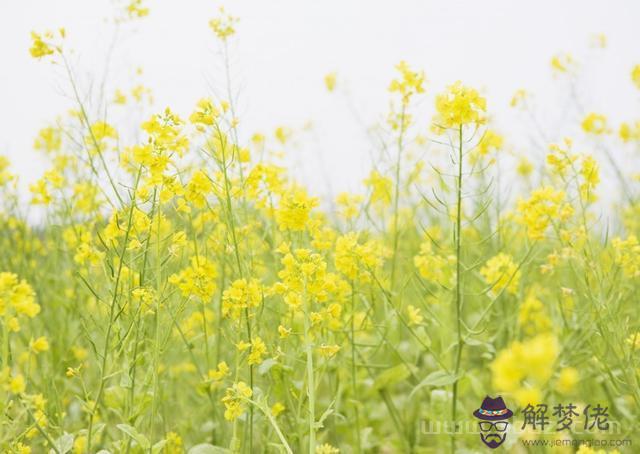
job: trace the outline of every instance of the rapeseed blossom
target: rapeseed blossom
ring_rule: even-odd
[[[238,21],[238,18],[232,16],[227,13],[223,7],[219,7],[219,16],[209,21],[209,26],[215,34],[220,40],[225,41],[230,37],[235,34],[235,28]]]
[[[594,112],[590,112],[584,118],[581,125],[583,130],[588,133],[596,135],[602,135],[611,132],[607,125],[607,120],[606,116]]]
[[[626,239],[614,238],[612,242],[614,252],[615,262],[622,270],[626,276],[635,278],[640,276],[640,243],[635,235],[631,234]]]
[[[640,64],[633,66],[631,73],[631,79],[638,89],[640,89]]]
[[[293,188],[283,194],[275,214],[277,222],[281,230],[301,231],[305,229],[310,218],[310,214],[312,209],[319,205],[318,199],[314,197],[309,197],[306,191],[300,188]]]
[[[233,420],[241,416],[245,411],[247,399],[251,398],[253,394],[251,388],[247,386],[245,382],[240,381],[227,388],[224,396],[221,400],[225,407],[224,417],[228,420]]]
[[[500,253],[487,261],[485,265],[480,269],[480,273],[483,277],[488,285],[490,285],[493,292],[498,293],[504,289],[511,294],[515,294],[518,289],[521,273],[516,265],[510,255],[504,253]]]
[[[573,210],[570,205],[565,203],[565,192],[558,190],[554,190],[552,187],[546,186],[537,189],[532,192],[529,199],[521,199],[518,203],[517,208],[519,215],[518,222],[526,227],[529,238],[533,240],[539,240],[543,238],[545,233],[549,227],[556,220],[566,220],[573,214]]]
[[[453,84],[448,86],[444,92],[436,96],[435,106],[436,105],[437,116],[434,122],[439,128],[457,128],[468,124],[481,125],[485,123],[486,101],[475,89],[464,86],[459,80]]]
[[[640,145],[640,121],[627,117],[613,136],[608,112],[596,112],[581,96],[575,58],[559,53],[551,62],[581,117],[567,125],[584,133],[551,144],[545,157],[526,147],[515,148],[508,129],[496,129],[482,92],[456,81],[434,96],[435,115],[429,123],[418,107],[427,94],[425,73],[401,60],[388,87],[390,108],[371,129],[373,160],[361,188],[337,193],[333,204],[313,195],[299,174],[287,170],[287,153],[303,145],[309,127],[273,126],[269,134],[246,129],[234,79],[234,38],[239,21],[222,10],[208,24],[217,38],[222,73],[211,96],[200,97],[186,112],[168,108],[147,112],[155,97],[137,68],[130,86],[105,81],[98,94],[76,72],[81,60],[68,50],[64,30],[32,34],[29,54],[62,67],[76,105],[38,131],[32,144],[48,168],[29,182],[29,211],[22,207],[22,181],[11,170],[9,160],[0,155],[0,309],[0,393],[2,397],[0,451],[35,452],[52,449],[80,452],[127,449],[175,453],[212,447],[245,453],[267,446],[285,452],[337,453],[342,445],[356,452],[371,450],[421,451],[468,450],[472,443],[454,433],[446,439],[415,437],[405,430],[426,407],[441,415],[478,406],[478,390],[467,382],[489,384],[491,394],[503,394],[511,408],[563,398],[584,401],[582,393],[607,404],[601,382],[611,382],[625,426],[638,419],[635,357],[640,350],[640,337],[633,307],[640,267],[635,175],[629,181],[617,161]],[[509,102],[529,127],[535,149],[566,131],[548,131],[538,118],[541,96],[521,87]],[[599,184],[609,183],[611,169],[627,188],[606,217],[596,201]],[[118,11],[117,26],[150,14],[144,0],[125,0]],[[344,84],[333,71],[322,80],[330,93]],[[640,66],[633,67],[630,80],[640,89]],[[597,336],[576,336],[578,327],[588,327]],[[603,49],[606,39],[596,35],[594,45]],[[576,366],[588,363],[589,375]]]
[[[337,238],[335,246],[335,265],[337,270],[341,272],[350,280],[358,280],[364,282],[370,281],[372,275],[382,264],[385,252],[380,244],[374,240],[369,240],[365,242],[359,242],[359,233],[355,232],[350,232]]]
[[[407,105],[414,94],[419,94],[424,92],[424,88],[425,76],[423,71],[413,71],[405,61],[402,61],[396,65],[396,70],[400,73],[400,77],[396,79],[393,79],[389,87],[389,91],[392,93],[400,93],[403,105]]]
[[[210,262],[207,258],[199,256],[195,256],[191,258],[191,265],[177,273],[174,274],[169,277],[169,282],[177,286],[180,290],[183,296],[187,297],[194,296],[198,297],[204,301],[209,301],[216,290],[217,286],[215,279],[217,276],[217,271],[214,263]]]
[[[558,340],[551,334],[540,334],[528,340],[512,342],[508,347],[500,351],[490,366],[492,374],[492,383],[497,393],[508,393],[512,395],[519,405],[536,404],[541,402],[542,396],[541,390],[552,376],[554,370],[553,365],[559,353]]]
[[[329,92],[333,92],[335,89],[337,81],[337,76],[335,72],[331,72],[331,73],[326,74],[324,78],[324,82],[326,87]]]
[[[26,319],[33,318],[40,313],[41,308],[36,302],[36,296],[32,287],[23,279],[21,280],[16,274],[7,272],[0,272],[0,317],[8,321],[11,331],[16,332],[20,330],[20,318]]]
[[[262,299],[263,292],[260,283],[257,279],[251,279],[248,281],[245,279],[238,279],[232,283],[230,287],[223,292],[222,305],[222,315],[236,320],[240,318],[246,309],[258,307]]]

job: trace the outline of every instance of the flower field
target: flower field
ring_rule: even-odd
[[[72,110],[39,131],[33,149],[48,161],[48,170],[25,190],[6,157],[0,156],[0,451],[11,453],[404,453],[487,452],[475,428],[474,414],[486,396],[502,396],[514,415],[502,448],[507,452],[633,452],[640,439],[640,320],[637,307],[640,284],[640,179],[630,163],[640,150],[640,119],[612,125],[604,112],[581,111],[577,136],[547,142],[536,152],[514,152],[507,131],[497,131],[491,121],[491,105],[483,91],[454,80],[442,92],[431,92],[424,72],[401,60],[388,87],[389,106],[378,145],[379,153],[359,191],[330,198],[312,191],[283,164],[296,131],[284,126],[265,134],[241,129],[231,77],[226,96],[203,96],[189,113],[156,106],[141,124],[111,122],[104,112],[150,102],[151,92],[142,85],[117,89],[99,104],[88,105],[66,42],[69,30],[34,31],[29,52],[37,64],[53,63],[64,76]],[[207,24],[228,68],[228,44],[237,37],[238,20],[222,9]],[[580,69],[574,57],[560,53],[551,59],[550,70],[569,83]],[[628,440],[626,445],[524,445],[523,440],[588,441]],[[629,61],[629,73],[620,76],[640,100],[640,66]],[[520,89],[510,102],[514,112],[529,113],[531,94]],[[526,425],[526,410],[545,406],[548,426]],[[557,429],[566,404],[575,404],[574,426]],[[141,19],[150,11],[138,0],[125,11],[128,20]],[[334,72],[323,77],[329,97],[337,94],[341,79]],[[606,421],[589,422],[595,407],[606,409]],[[433,105],[435,116],[422,117],[417,105]]]

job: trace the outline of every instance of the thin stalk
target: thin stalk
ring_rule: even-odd
[[[282,432],[278,424],[269,408],[259,404],[249,398],[248,401],[253,407],[254,405],[262,411],[269,421],[272,427],[276,433],[282,444],[287,454],[294,454],[290,446]]]
[[[160,359],[159,345],[160,339],[160,300],[162,281],[162,264],[160,247],[161,245],[160,224],[161,218],[160,201],[157,199],[158,195],[158,189],[156,188],[153,195],[154,205],[152,212],[157,218],[156,235],[156,300],[155,327],[155,332],[153,348],[153,386],[152,409],[150,420],[150,430],[152,443],[155,438],[155,428],[156,430],[155,420],[157,409],[157,396],[159,388],[159,377],[158,366]],[[155,211],[156,203],[158,207],[157,212]]]
[[[351,373],[352,397],[354,401],[355,423],[357,446],[356,452],[361,452],[361,438],[360,431],[359,410],[356,402],[357,392],[356,361],[355,336],[355,283],[353,280],[351,283],[352,292],[351,297],[351,312],[352,310],[350,327],[351,333]]]
[[[100,380],[99,387],[94,404],[89,415],[89,423],[87,432],[87,453],[91,453],[92,433],[94,416],[100,403],[104,389],[106,377],[105,373],[107,364],[107,358],[110,345],[110,339],[114,321],[116,302],[122,269],[128,241],[132,226],[135,203],[135,196],[141,176],[141,166],[138,170],[130,201],[131,205],[128,214],[127,227],[123,241],[122,248],[119,255],[119,260],[114,289],[109,312],[109,322],[105,336],[105,342],[103,350],[102,359],[100,370]]]
[[[462,290],[461,265],[461,241],[462,187],[463,153],[462,125],[460,124],[458,132],[458,170],[456,180],[456,212],[455,235],[456,265],[455,304],[456,309],[457,343],[457,347],[454,370],[454,379],[452,393],[452,421],[454,425],[454,430],[451,436],[451,452],[455,453],[455,437],[457,429],[457,425],[456,421],[457,413],[458,377],[460,366],[463,345],[461,319]]]
[[[87,437],[87,453],[91,452],[93,420],[103,394],[105,385],[106,377],[105,373],[107,364],[107,360],[110,344],[111,334],[114,322],[116,302],[124,258],[125,253],[130,232],[132,227],[133,209],[135,204],[132,199],[131,206],[129,211],[127,228],[123,242],[122,249],[119,256],[119,260],[118,269],[114,286],[114,293],[111,301],[109,317],[109,322],[105,336],[105,341],[104,345],[100,370],[100,381],[96,399],[89,415],[89,423]]]
[[[403,139],[405,128],[405,107],[403,103],[401,112],[400,123],[400,130],[397,142],[397,146],[398,150],[395,171],[395,188],[394,199],[393,240],[393,254],[391,274],[391,290],[393,291],[395,287],[395,280],[397,264],[397,260],[399,240],[398,225],[399,227],[399,215],[398,210],[399,208],[401,168],[401,160],[403,148]]]
[[[309,454],[315,454],[316,445],[315,428],[315,391],[314,376],[313,351],[310,336],[310,320],[309,307],[306,291],[306,282],[305,285],[305,293],[303,297],[304,303],[304,337],[306,352],[307,380],[307,391],[309,402],[309,413],[308,417],[309,429]]]

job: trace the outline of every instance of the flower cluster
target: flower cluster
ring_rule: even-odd
[[[533,240],[539,240],[543,238],[546,231],[551,224],[557,220],[566,220],[574,213],[571,205],[565,203],[565,192],[558,190],[554,190],[552,187],[546,186],[537,189],[532,192],[530,198],[525,200],[521,199],[518,203],[517,208],[519,215],[518,222],[527,227],[528,237]]]
[[[492,374],[493,385],[496,389],[513,395],[519,405],[540,403],[542,398],[542,389],[547,383],[553,374],[553,365],[559,354],[559,347],[557,338],[551,334],[540,334],[530,339],[523,341],[514,341],[505,349],[499,352],[490,366]]]
[[[436,109],[438,115],[434,121],[437,127],[442,129],[457,128],[466,125],[480,125],[485,123],[486,101],[475,89],[464,86],[459,80],[453,84],[447,87],[445,91],[437,96],[435,101]]]
[[[489,259],[484,266],[480,269],[480,273],[483,277],[488,285],[490,285],[493,292],[498,293],[504,290],[511,294],[517,293],[521,273],[510,255],[504,253],[501,253]]]

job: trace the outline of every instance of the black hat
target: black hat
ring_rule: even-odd
[[[507,408],[501,396],[498,396],[496,399],[486,396],[483,401],[480,408],[474,411],[473,415],[478,418],[483,420],[492,421],[502,420],[507,419],[513,416],[513,412]]]

